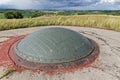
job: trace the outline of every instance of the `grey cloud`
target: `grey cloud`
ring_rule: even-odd
[[[95,4],[101,0],[43,0],[46,2],[43,3],[44,5],[43,4],[44,8],[59,8],[70,7],[83,6],[88,6],[92,4]],[[41,3],[41,0],[38,0],[39,3]]]
[[[16,0],[11,0],[11,1],[8,5],[11,5],[10,8],[25,9],[58,9],[62,8],[60,9],[67,7],[71,7],[84,6],[88,6],[92,4],[95,4],[101,0],[31,0],[23,1],[25,0],[20,0],[14,1]],[[5,5],[7,6],[7,4]]]

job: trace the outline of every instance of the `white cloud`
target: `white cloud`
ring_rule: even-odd
[[[0,5],[8,4],[11,0],[0,0]]]
[[[112,4],[120,2],[120,0],[101,0],[100,3],[112,3]]]
[[[16,0],[18,1],[14,0],[0,0],[0,5],[3,5],[11,8],[22,9],[26,9],[30,8],[28,9],[32,8],[37,4],[35,0],[26,0],[28,1],[22,0]]]
[[[16,0],[18,1],[14,0],[11,0],[11,2],[9,2],[9,6],[10,5],[14,7],[19,9],[26,8],[27,9],[28,8],[32,8],[34,5],[33,0],[27,0],[29,1],[21,0]]]

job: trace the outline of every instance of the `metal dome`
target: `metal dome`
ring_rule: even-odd
[[[57,27],[53,28],[48,28],[42,29],[31,34],[26,37],[18,42],[17,43],[14,47],[14,54],[15,54],[21,58],[28,61],[32,62],[43,63],[52,63],[50,64],[57,63],[61,63],[74,61],[82,58],[87,56],[88,55],[94,50],[94,46],[92,45],[91,40],[90,40],[79,33],[65,28],[60,28]]]

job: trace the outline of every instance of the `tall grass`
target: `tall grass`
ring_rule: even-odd
[[[107,29],[118,31],[120,31],[120,18],[119,16],[115,16],[101,15],[76,15],[72,16],[44,16],[36,18],[32,18],[16,19],[11,19],[13,20],[7,19],[1,19],[0,22],[0,30],[6,30],[10,29],[23,28],[29,27],[40,26],[58,25],[67,26],[75,26],[90,27],[98,28]]]

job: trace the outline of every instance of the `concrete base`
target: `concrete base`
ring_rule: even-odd
[[[69,72],[62,74],[57,74],[51,75],[40,73],[35,73],[29,70],[24,71],[20,73],[16,72],[11,75],[8,76],[8,78],[4,78],[0,80],[81,80],[79,79],[86,80],[120,80],[120,32],[111,31],[107,30],[97,29],[92,28],[74,27],[63,27],[68,28],[76,31],[79,32],[84,35],[92,39],[97,42],[100,48],[100,52],[98,60],[94,63],[89,66],[89,67],[81,69],[79,69],[73,72]],[[10,38],[8,37],[10,36],[14,36],[25,35],[33,32],[39,29],[43,28],[45,27],[36,27],[32,28],[19,29],[4,31],[0,31],[0,42],[4,41]],[[5,67],[0,67],[0,77],[5,71]],[[48,27],[50,26],[45,26]],[[58,26],[61,27],[63,26]],[[53,27],[52,25],[51,27]]]

